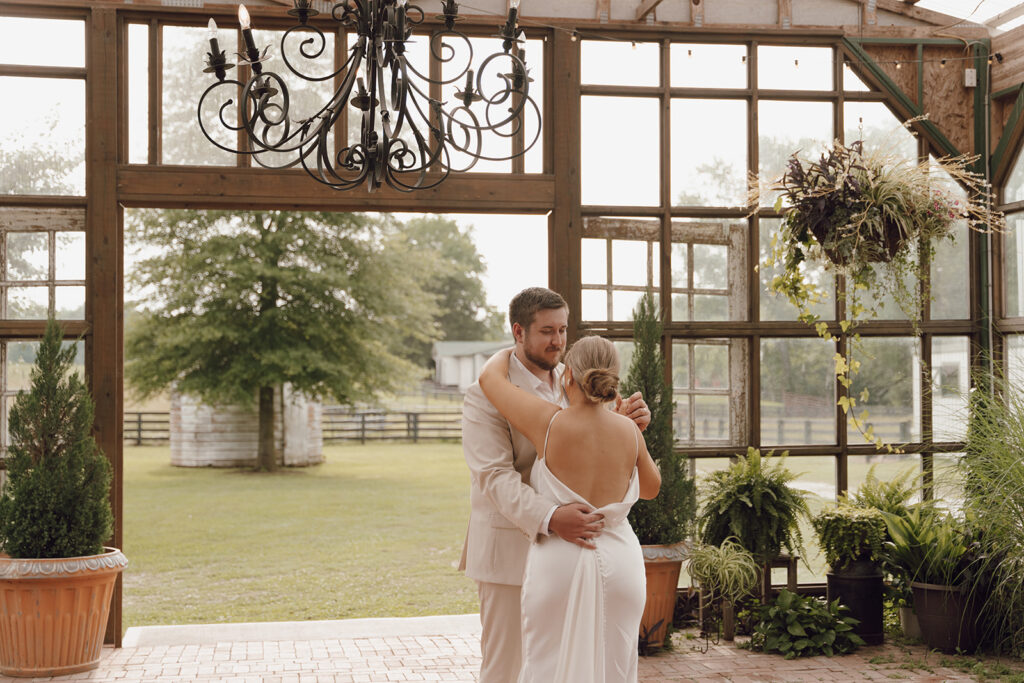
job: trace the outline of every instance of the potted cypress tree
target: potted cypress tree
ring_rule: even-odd
[[[665,363],[661,345],[663,328],[659,312],[651,292],[646,292],[634,311],[634,350],[626,378],[622,384],[624,396],[641,391],[651,412],[651,422],[643,434],[648,450],[661,472],[662,482],[659,494],[654,500],[639,500],[630,513],[629,520],[643,547],[647,578],[647,601],[641,624],[641,637],[647,646],[657,646],[663,644],[667,626],[672,620],[680,571],[684,553],[684,542],[688,536],[696,508],[695,484],[686,471],[686,457],[675,450],[672,423],[674,407],[671,384],[666,380]]]
[[[0,600],[0,673],[12,676],[44,677],[84,671],[98,666],[115,581],[128,562],[120,551],[103,545],[111,535],[113,518],[109,502],[110,466],[91,434],[95,406],[78,372],[71,372],[75,351],[73,344],[63,348],[61,326],[50,318],[31,373],[31,388],[17,396],[9,414],[10,442],[7,459],[7,478],[0,495]]]

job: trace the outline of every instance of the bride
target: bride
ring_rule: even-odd
[[[626,517],[636,499],[656,497],[662,479],[634,422],[605,408],[618,393],[618,357],[612,342],[592,335],[581,339],[566,353],[561,381],[569,406],[564,409],[514,386],[508,379],[510,349],[499,352],[486,363],[479,379],[480,387],[494,406],[537,447],[538,456],[531,475],[531,486],[555,504],[584,503],[603,516],[603,531],[591,541],[593,550],[550,535],[530,547],[522,587],[522,624],[523,660],[519,683],[623,683],[637,681],[637,642],[646,593],[644,566],[639,543]]]

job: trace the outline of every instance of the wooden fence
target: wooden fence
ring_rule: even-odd
[[[167,444],[170,439],[170,412],[124,412],[124,442],[138,446],[146,445]]]
[[[461,410],[430,411],[402,411],[365,409],[353,410],[338,406],[324,406],[322,416],[323,443],[382,441],[436,441],[461,439]],[[124,442],[135,446],[165,444],[170,440],[170,417],[168,412],[124,412]]]
[[[364,443],[368,441],[399,440],[417,442],[424,441],[461,440],[461,411],[428,411],[350,410],[340,407],[325,407],[322,416],[322,430],[325,443],[350,441]]]

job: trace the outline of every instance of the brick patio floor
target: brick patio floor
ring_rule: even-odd
[[[303,622],[143,628],[129,629],[122,649],[106,648],[98,670],[57,679],[20,679],[24,680],[153,681],[203,681],[289,683],[321,682],[356,683],[403,681],[475,681],[479,660],[479,626],[476,615],[405,619],[368,619],[327,622]],[[639,680],[645,683],[665,681],[730,681],[738,683],[761,681],[970,681],[975,679],[957,670],[943,667],[944,657],[918,646],[888,645],[861,649],[857,654],[834,658],[820,657],[787,661],[778,656],[753,653],[728,644],[712,645],[705,654],[694,649],[700,642],[677,636],[675,651],[641,659]]]

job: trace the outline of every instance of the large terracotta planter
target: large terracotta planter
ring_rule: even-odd
[[[15,559],[0,556],[0,673],[8,676],[43,677],[69,674],[96,668],[99,663],[114,585],[118,576],[127,564],[125,556],[117,549],[107,548],[105,553],[86,557],[46,559]]]
[[[641,636],[646,636],[647,645],[656,647],[664,644],[667,627],[672,622],[682,561],[685,554],[685,546],[681,544],[668,546],[664,545],[646,545],[642,547],[645,560],[646,582],[646,603],[641,622]]]

